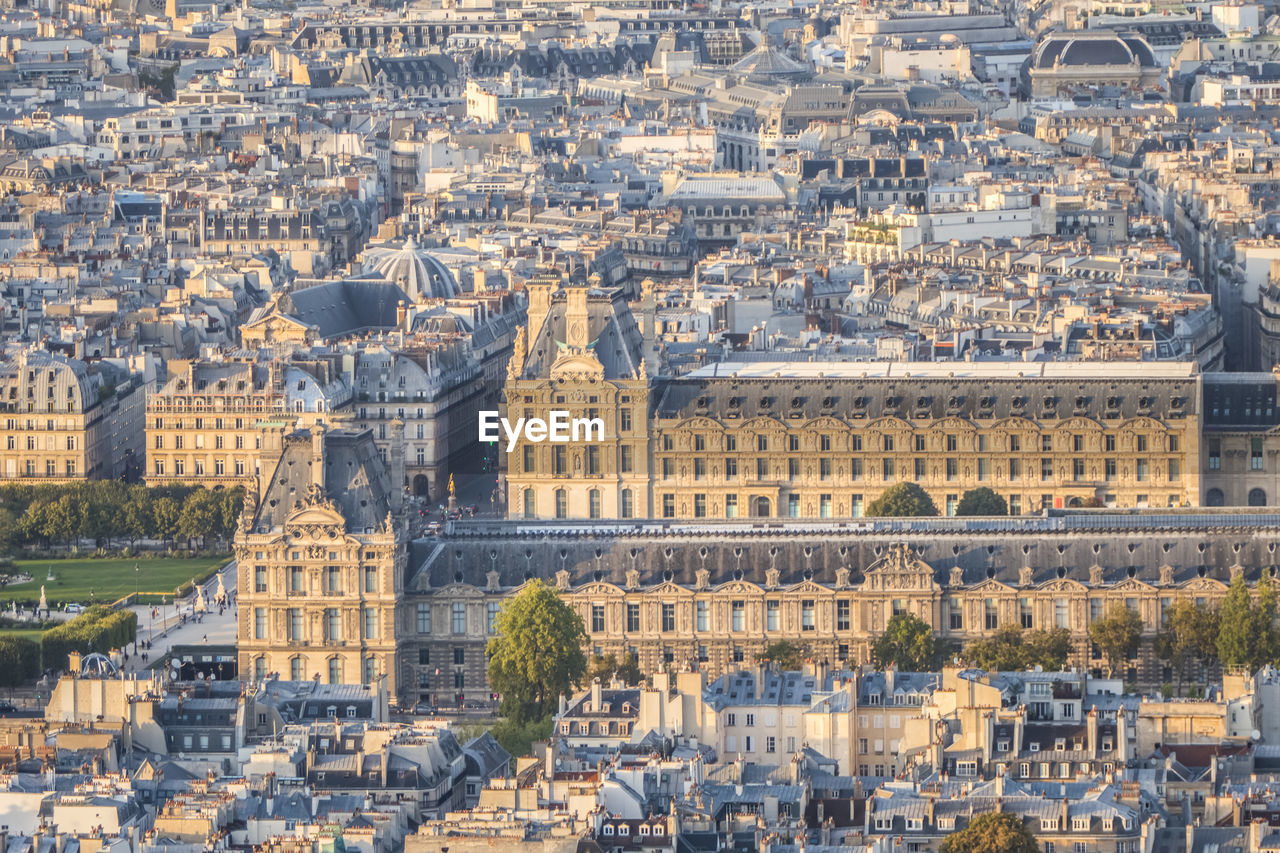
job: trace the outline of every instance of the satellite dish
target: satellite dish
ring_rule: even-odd
[[[1251,733],[1251,737],[1253,741],[1257,742],[1262,740],[1262,736],[1259,730],[1255,729]]]
[[[176,681],[180,679],[180,670],[176,665],[170,669],[171,678]]]

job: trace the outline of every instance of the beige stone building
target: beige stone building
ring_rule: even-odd
[[[987,486],[1006,498],[1012,515],[1056,508],[1101,504],[1119,507],[1168,507],[1200,504],[1200,378],[1190,363],[1091,364],[1077,363],[819,363],[739,361],[711,365],[680,377],[661,377],[655,335],[641,331],[620,298],[569,286],[553,294],[546,284],[530,286],[529,334],[517,343],[505,388],[507,418],[546,418],[557,409],[605,422],[603,441],[521,443],[506,456],[508,515],[522,519],[633,518],[697,519],[858,517],[885,489],[899,482],[916,482],[929,493],[942,514],[953,514],[965,490]],[[642,311],[652,327],[651,294]]]
[[[1107,663],[1088,639],[1089,624],[1118,604],[1136,610],[1144,621],[1143,640],[1138,656],[1120,665],[1117,678],[1159,684],[1172,679],[1150,649],[1165,613],[1180,596],[1211,603],[1224,595],[1233,573],[1241,570],[1250,583],[1275,564],[1280,532],[1273,514],[1245,517],[1225,511],[1188,511],[1117,516],[1065,511],[1046,518],[1005,519],[853,520],[782,525],[753,522],[551,522],[520,526],[519,536],[505,523],[456,524],[452,537],[416,546],[406,596],[420,628],[411,639],[427,656],[415,665],[425,699],[441,689],[473,696],[487,692],[483,663],[490,622],[504,599],[534,577],[556,586],[584,621],[591,653],[636,653],[644,672],[695,667],[711,677],[751,665],[771,641],[789,640],[815,660],[842,667],[869,661],[871,645],[897,611],[917,614],[943,639],[963,645],[1013,623],[1032,629],[1065,627],[1073,639],[1072,666],[1104,675]]]
[[[407,550],[402,515],[403,489],[395,488],[369,432],[327,431],[322,427],[293,431],[271,426],[262,432],[260,491],[250,497],[234,544],[239,569],[238,643],[240,673],[257,681],[273,673],[292,681],[315,679],[330,683],[374,683],[385,676],[387,693],[396,696],[408,627],[401,624]]]
[[[0,423],[4,428],[0,443],[0,478],[28,482],[61,482],[77,480],[118,478],[140,470],[143,455],[142,422],[146,391],[140,375],[131,375],[105,364],[90,365],[80,360],[39,350],[24,350],[0,367]]]
[[[169,361],[170,379],[146,402],[146,481],[152,485],[168,483],[201,484],[209,487],[247,485],[260,473],[261,427],[267,424],[307,426],[319,422],[333,422],[337,410],[349,404],[352,392],[340,375],[338,358],[294,357],[276,360],[269,354],[247,353],[198,362]]]

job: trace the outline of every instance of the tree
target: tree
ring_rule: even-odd
[[[560,695],[569,693],[581,683],[586,669],[586,659],[582,650],[587,638],[581,617],[563,602],[557,592],[535,579],[502,606],[495,623],[496,636],[489,641],[487,649],[489,682],[493,689],[502,694],[502,712],[518,725],[542,719],[552,712]]]
[[[951,834],[945,838],[939,848],[940,853],[1039,853],[1039,846],[1034,835],[1026,829],[1023,819],[1019,815],[1005,812],[988,812],[975,817],[965,828]]]
[[[598,678],[602,684],[607,684],[615,677],[623,683],[629,686],[635,686],[643,680],[636,655],[630,651],[623,653],[620,660],[616,654],[602,655],[593,655],[587,665],[584,681],[589,683]]]
[[[202,547],[207,536],[216,535],[221,525],[221,510],[216,496],[207,489],[198,489],[191,492],[183,502],[177,523],[179,535],[189,543],[193,540],[198,541]]]
[[[1096,644],[1108,663],[1109,674],[1113,675],[1120,665],[1135,655],[1139,645],[1142,627],[1142,620],[1138,614],[1121,604],[1117,604],[1101,617],[1093,621],[1088,628],[1091,641]]]
[[[903,517],[938,516],[937,507],[927,493],[917,484],[910,482],[899,482],[888,488],[876,499],[867,506],[866,515],[874,517]]]
[[[872,652],[875,665],[882,669],[891,665],[900,671],[927,672],[936,669],[944,651],[940,646],[929,625],[913,614],[899,613],[891,618],[883,634],[873,643]]]
[[[1210,605],[1197,605],[1190,598],[1181,597],[1166,611],[1164,628],[1155,637],[1154,649],[1157,657],[1168,664],[1176,673],[1179,695],[1185,680],[1198,664],[1206,664],[1217,658],[1217,639],[1219,632],[1218,615],[1216,609]]]
[[[986,486],[968,490],[964,492],[957,506],[955,515],[960,516],[1003,516],[1008,515],[1008,506],[1006,500],[992,489]]]
[[[153,501],[152,508],[154,523],[154,531],[157,537],[165,541],[170,541],[178,535],[181,509],[177,501],[168,496],[162,496]]]
[[[1234,577],[1219,609],[1220,626],[1216,644],[1219,659],[1224,667],[1237,667],[1249,665],[1254,657],[1254,615],[1250,593],[1242,573]]]
[[[968,662],[983,669],[997,671],[1021,671],[1039,666],[1046,671],[1059,671],[1064,669],[1071,650],[1070,635],[1068,629],[1037,630],[1025,632],[1017,625],[1007,625],[998,629],[992,637],[972,642],[965,650],[965,657]]]
[[[0,686],[12,688],[22,686],[36,681],[41,675],[41,649],[38,642],[19,636],[0,637]]]
[[[777,671],[796,671],[802,669],[804,660],[801,648],[786,640],[781,640],[772,643],[756,658],[763,662],[771,662]]]
[[[1263,569],[1257,584],[1258,600],[1253,615],[1254,632],[1252,636],[1254,643],[1250,660],[1251,670],[1255,672],[1263,666],[1276,661],[1278,650],[1276,623],[1277,608],[1275,587],[1269,569]]]

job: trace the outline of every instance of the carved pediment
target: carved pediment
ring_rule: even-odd
[[[1055,579],[1039,585],[1039,589],[1045,591],[1072,592],[1085,592],[1089,588],[1075,580],[1065,579]]]
[[[1127,578],[1111,588],[1117,591],[1130,591],[1141,592],[1153,589],[1151,585],[1139,580],[1135,578]]]
[[[866,570],[864,588],[870,590],[921,590],[932,589],[936,586],[933,579],[933,569],[903,542],[890,547],[884,556]]]
[[[1006,594],[1015,592],[1015,588],[989,577],[972,588],[976,591],[981,591],[996,594]]]
[[[752,595],[763,593],[763,589],[755,584],[743,581],[731,581],[719,586],[717,590],[722,592]]]
[[[440,588],[438,592],[443,597],[449,596],[478,599],[484,597],[484,592],[475,586],[466,583],[454,582]]]
[[[345,529],[345,522],[341,513],[336,507],[328,502],[324,504],[304,505],[289,515],[284,522],[286,529],[296,533],[298,528],[306,528],[305,532],[309,534],[314,530],[325,532],[331,528],[340,533]]]
[[[602,582],[593,582],[578,588],[577,593],[581,595],[590,596],[605,596],[614,597],[624,595],[623,590],[619,589],[616,585]]]
[[[1182,584],[1181,589],[1189,591],[1226,591],[1227,585],[1216,579],[1207,577],[1196,577]]]
[[[797,593],[821,594],[828,589],[817,582],[810,580],[805,580],[791,587],[787,591]]]
[[[686,587],[671,581],[665,581],[657,586],[649,590],[649,594],[654,594],[672,596],[688,596],[693,594]]]

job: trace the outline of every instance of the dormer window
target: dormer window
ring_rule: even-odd
[[[606,836],[613,836],[615,832],[615,827],[611,824],[607,824],[604,826],[603,833]]]
[[[650,833],[650,826],[642,824],[639,828],[639,835],[644,836],[648,836]]]
[[[623,824],[618,827],[618,831],[619,835],[626,836],[630,836],[630,829],[629,825]]]

